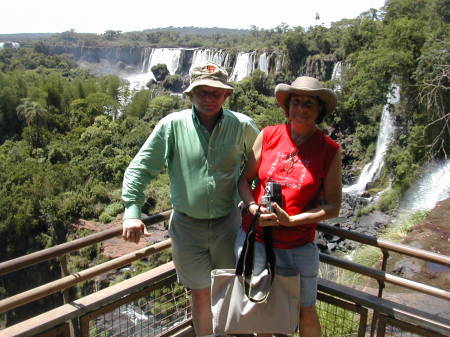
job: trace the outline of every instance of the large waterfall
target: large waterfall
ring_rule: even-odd
[[[233,82],[237,82],[250,75],[255,69],[255,58],[256,52],[242,52],[238,54],[236,62],[232,73],[229,80]]]
[[[124,78],[128,80],[132,89],[140,89],[146,85],[150,80],[155,79],[151,69],[154,66],[158,64],[165,64],[170,74],[178,73],[182,75],[188,75],[187,70],[198,64],[209,61],[220,65],[229,71],[229,80],[232,82],[238,82],[249,75],[257,69],[259,69],[268,75],[271,72],[280,72],[283,60],[283,54],[264,52],[258,53],[257,51],[247,52],[241,52],[235,57],[225,50],[215,49],[162,48],[147,48],[144,49],[139,68],[141,72],[125,75]]]
[[[168,70],[171,75],[175,74],[178,69],[180,62],[181,50],[183,49],[177,48],[155,48],[153,49],[146,49],[144,52],[144,56],[142,64],[142,72],[138,74],[133,74],[125,77],[130,83],[131,89],[140,89],[146,85],[149,81],[155,78],[151,70],[152,67],[158,64],[165,64]]]
[[[191,69],[196,65],[209,61],[216,64],[226,68],[230,67],[229,60],[230,59],[229,54],[222,50],[199,49],[195,50],[193,55]]]
[[[387,97],[387,103],[383,108],[378,135],[376,151],[374,159],[364,167],[356,183],[350,186],[345,186],[342,192],[360,195],[366,190],[367,184],[377,179],[379,176],[384,165],[384,158],[394,134],[395,126],[390,110],[391,106],[399,101],[399,86],[393,85]]]

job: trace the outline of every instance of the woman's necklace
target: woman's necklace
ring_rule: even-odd
[[[296,148],[298,147],[293,147],[287,159],[288,162],[286,166],[285,167],[285,181],[286,179],[288,174],[292,172],[293,167],[295,163],[299,160],[298,155],[300,153],[300,149]]]

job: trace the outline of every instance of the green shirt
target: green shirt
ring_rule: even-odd
[[[124,219],[135,218],[141,218],[141,208],[145,200],[144,190],[149,181],[160,173],[166,163],[167,164],[170,181],[171,199],[174,209],[195,218],[202,219],[211,219],[226,216],[239,200],[237,185],[238,178],[259,131],[252,119],[243,114],[224,109],[211,134],[200,124],[194,109],[189,109],[170,114],[163,118],[157,125],[138,153],[125,171],[123,183],[122,198],[125,203]]]

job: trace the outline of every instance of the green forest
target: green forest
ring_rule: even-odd
[[[48,36],[43,40],[27,40],[21,49],[3,48],[0,53],[0,262],[71,240],[84,233],[75,233],[70,224],[80,218],[109,222],[123,211],[120,195],[123,172],[159,120],[168,113],[189,107],[191,102],[186,98],[172,95],[158,82],[145,90],[130,91],[128,83],[114,75],[94,76],[64,56],[46,55],[45,44],[96,46],[209,47],[242,50],[278,50],[287,55],[288,71],[268,76],[259,70],[235,85],[235,91],[226,104],[227,108],[244,113],[254,118],[259,128],[285,120],[273,96],[274,85],[281,82],[290,82],[299,75],[299,66],[307,58],[328,58],[348,64],[338,96],[337,111],[321,126],[343,146],[344,183],[355,179],[363,166],[374,154],[381,110],[391,83],[399,84],[401,91],[401,101],[394,115],[399,132],[388,153],[383,175],[373,188],[372,192],[384,189],[390,181],[391,187],[373,207],[385,211],[394,210],[402,195],[416,178],[422,165],[434,158],[447,158],[450,153],[450,47],[450,3],[446,0],[387,0],[384,8],[363,13],[359,17],[335,22],[328,28],[318,25],[307,29],[282,24],[272,29],[253,28],[246,31],[218,29],[207,33],[194,27],[171,28],[136,32],[107,31],[103,34],[79,34],[73,30]],[[148,201],[142,211],[151,213],[170,208],[168,180],[164,173],[147,188]],[[71,272],[86,266],[99,252],[91,249],[83,259],[73,259],[70,264]],[[8,296],[6,284],[0,284],[0,299]]]

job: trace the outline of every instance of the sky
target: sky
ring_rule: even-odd
[[[294,0],[274,0],[270,1],[242,0],[211,1],[199,0],[94,0],[3,0],[0,9],[0,34],[23,33],[57,33],[73,29],[80,33],[103,33],[107,30],[140,31],[145,29],[171,26],[180,27],[187,26],[249,29],[253,25],[259,28],[271,29],[284,22],[292,27],[301,26],[305,28],[317,24],[323,24],[328,27],[330,23],[346,18],[354,18],[371,8],[378,9],[384,5],[385,0],[314,0],[310,1]],[[320,19],[316,20],[316,13],[319,13]]]

